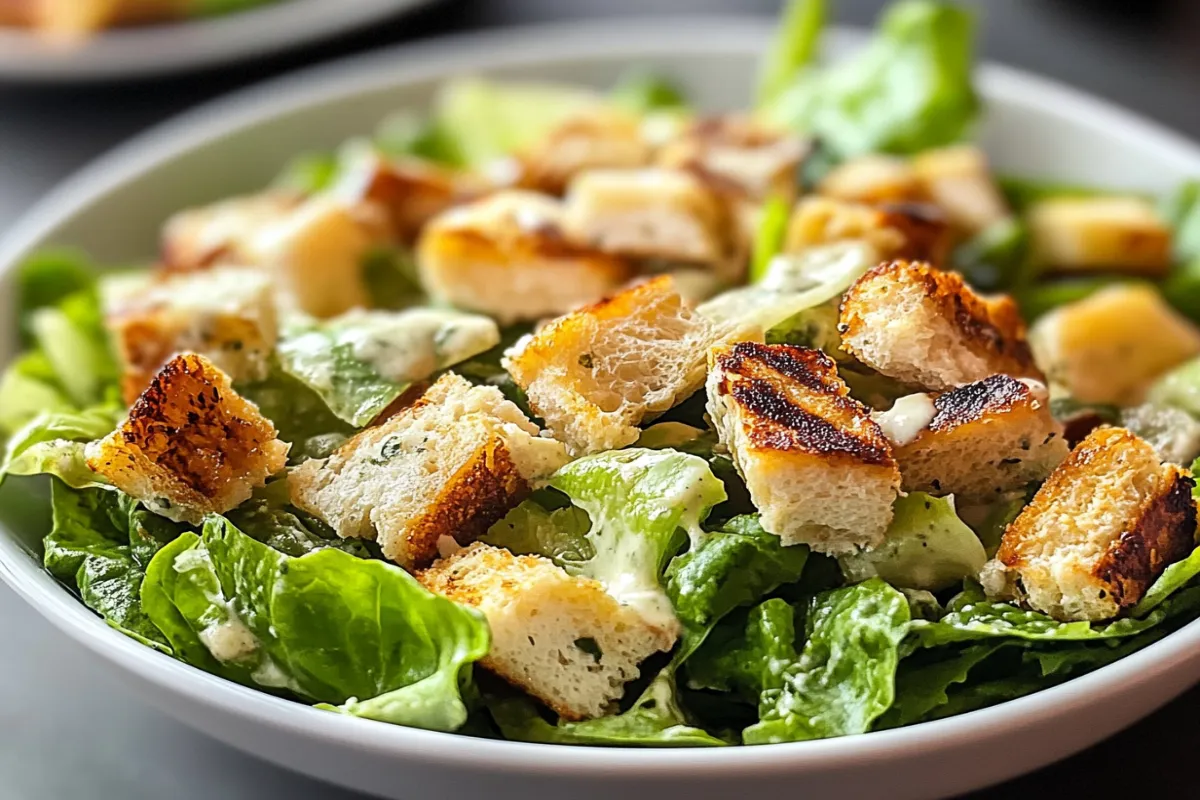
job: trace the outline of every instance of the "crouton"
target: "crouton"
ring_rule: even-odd
[[[1101,427],[1089,435],[1048,478],[1027,508],[1006,529],[995,561],[984,572],[986,590],[1001,597],[1009,590],[1034,609],[1060,620],[1104,620],[1136,604],[1166,566],[1186,556],[1193,549],[1197,523],[1196,507],[1191,492],[1196,484],[1188,472],[1175,464],[1162,464],[1150,445],[1123,428]]]
[[[262,194],[235,198],[176,213],[164,225],[160,246],[161,265],[167,270],[189,270],[202,269],[218,263],[247,264],[253,260],[253,240],[260,229],[283,218],[299,204],[301,198],[289,192],[268,192]]]
[[[547,428],[577,454],[620,448],[636,441],[640,433],[638,425],[667,410],[703,386],[707,348],[729,330],[692,311],[675,290],[670,276],[660,276],[558,319],[518,342],[505,356],[504,366],[526,393],[531,409],[546,422]]]
[[[419,572],[416,577],[428,590],[484,613],[492,633],[491,651],[480,662],[482,666],[545,703],[564,720],[579,720],[608,714],[628,683],[639,676],[639,663],[655,652],[670,650],[678,633],[652,625],[631,606],[622,606],[595,580],[571,576],[548,560],[534,556],[516,556],[501,548],[475,543]]]
[[[289,445],[277,439],[276,428],[253,405],[233,391],[228,377],[205,357],[194,354],[176,355],[158,372],[114,432],[87,447],[88,466],[130,496],[143,502],[148,509],[172,520],[198,524],[206,514],[227,512],[250,497],[254,489],[285,467]]]
[[[896,261],[879,265],[858,279],[844,295],[839,316],[843,348],[876,371],[903,382],[940,392],[998,374],[1044,380],[1035,365],[1018,308],[1010,297],[983,298],[970,289],[957,273],[939,271],[926,264]]]
[[[700,179],[686,172],[659,168],[636,170],[594,170],[578,175],[570,184],[565,200],[564,229],[569,237],[612,254],[635,259],[653,259],[711,266],[717,271],[731,271],[729,223],[720,200]]]
[[[370,298],[363,271],[364,261],[371,252],[391,241],[390,227],[382,209],[372,204],[349,204],[331,195],[318,195],[309,199],[282,218],[260,229],[253,239],[249,262],[268,271],[276,283],[281,303],[320,318],[335,316],[356,307],[369,306]]]
[[[899,399],[891,410],[872,415],[892,443],[894,455],[901,471],[903,492],[918,491],[941,497],[952,493],[959,502],[982,503],[1044,479],[1067,455],[1069,448],[1061,425],[1050,413],[1048,392],[1042,383],[995,375],[932,397],[917,395]]]
[[[654,158],[658,166],[673,170],[682,170],[695,174],[719,193],[758,202],[770,197],[782,197],[790,201],[797,192],[797,171],[810,149],[809,142],[789,132],[768,127],[746,115],[730,114],[700,120],[663,145]]]
[[[839,200],[861,203],[916,203],[927,202],[929,198],[924,185],[909,162],[900,158],[877,154],[871,154],[849,160],[834,167],[822,178],[817,187],[817,192],[821,195]]]
[[[838,377],[834,362],[821,351],[791,346],[741,342],[712,348],[707,386],[708,412],[719,435],[746,483],[765,530],[779,536],[785,546],[804,544],[821,553],[846,554],[880,545],[892,517],[892,505],[899,492],[901,477],[888,440],[863,405],[849,397],[847,385]]]
[[[1010,213],[1004,198],[992,178],[986,156],[977,148],[968,144],[926,151],[913,158],[912,170],[920,181],[929,200],[938,206],[957,230],[966,235],[973,235],[1007,218]]]
[[[473,386],[460,376],[448,373],[435,382],[418,401],[379,425],[360,432],[328,458],[308,460],[289,473],[289,488],[293,504],[328,523],[342,538],[357,537],[378,541],[385,557],[409,569],[426,565],[438,554],[437,544],[440,537],[450,537],[461,544],[469,543],[526,497],[534,485],[567,461],[562,444],[539,436],[538,428],[494,387]]]
[[[412,243],[429,220],[451,207],[485,194],[489,189],[483,180],[466,172],[451,170],[425,160],[414,158],[387,159],[372,150],[364,150],[348,160],[339,178],[329,191],[350,205],[368,203],[385,210],[397,238],[406,243]]]
[[[562,314],[582,304],[595,302],[628,281],[635,272],[627,261],[569,241],[562,233],[562,207],[553,199],[527,191],[507,190],[433,218],[423,231],[417,247],[417,261],[423,285],[434,299],[457,307],[491,315],[504,324],[535,320]]]
[[[1153,286],[1127,283],[1103,289],[1083,299],[1060,307],[1039,319],[1030,331],[1030,343],[1037,361],[1046,371],[1050,381],[1080,403],[1134,405],[1140,403],[1156,378],[1200,353],[1200,329],[1172,309]]]
[[[630,169],[646,165],[650,158],[650,147],[643,137],[640,120],[633,115],[610,107],[597,107],[567,118],[534,144],[515,156],[517,175],[516,184],[523,188],[554,195],[561,195],[575,176],[589,170],[609,168]]]
[[[1033,205],[1027,212],[1032,258],[1038,263],[1059,272],[1094,271],[1113,271],[1155,277],[1163,277],[1171,267],[1172,232],[1149,201],[1136,197],[1059,198],[1045,199]]]
[[[276,319],[272,284],[268,276],[260,272],[230,267],[219,267],[204,271],[154,276],[135,290],[114,298],[105,311],[105,325],[110,331],[123,368],[122,389],[125,402],[131,405],[147,386],[157,371],[176,353],[193,352],[204,356],[234,381],[265,379],[276,338]]]
[[[784,245],[784,253],[798,253],[815,246],[855,240],[865,241],[874,247],[883,259],[908,259],[924,261],[937,265],[945,260],[953,244],[950,228],[935,206],[920,204],[888,204],[873,206],[816,196],[803,198],[796,206],[789,222]]]

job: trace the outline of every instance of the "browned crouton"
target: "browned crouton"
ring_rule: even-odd
[[[844,348],[878,372],[906,383],[940,391],[1000,374],[1045,380],[1034,363],[1019,310],[1011,297],[983,298],[970,289],[957,273],[938,271],[927,264],[895,261],[879,265],[860,278],[846,293],[841,304],[839,328]]]
[[[131,408],[128,417],[113,433],[88,447],[88,466],[121,490],[144,503],[150,510],[174,520],[198,524],[207,513],[225,513],[250,497],[253,490],[285,467],[289,446],[277,438],[275,426],[233,390],[228,377],[203,356],[182,353],[166,364]]]

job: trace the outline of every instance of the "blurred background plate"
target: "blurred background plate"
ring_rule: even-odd
[[[259,8],[215,17],[109,30],[69,46],[57,46],[23,29],[0,27],[0,80],[27,82],[58,83],[86,82],[171,74],[270,55],[287,49],[355,30],[425,5],[433,0],[285,0]]]

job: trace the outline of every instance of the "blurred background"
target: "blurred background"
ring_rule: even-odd
[[[0,796],[22,800],[49,798],[261,798],[278,796],[346,800],[353,796],[277,770],[200,736],[138,702],[136,689],[90,671],[82,652],[23,605],[6,587],[0,589]],[[0,81],[0,234],[40,195],[84,163],[130,136],[197,103],[273,75],[369,49],[466,30],[580,18],[693,13],[740,13],[774,17],[780,6],[775,0],[444,0],[373,28],[295,51],[189,75],[81,85],[35,85]],[[1183,0],[963,0],[982,11],[982,56],[1053,77],[1137,111],[1200,139],[1200,103],[1195,102],[1200,68],[1200,2]],[[1062,798],[1102,792],[1144,795],[1179,791],[1200,738],[1190,715],[1200,696],[1195,690],[1135,728],[1082,755],[1025,779],[974,796],[974,800],[995,800],[1017,796]],[[836,17],[842,24],[869,25],[887,0],[837,0]],[[1140,764],[1147,768],[1113,769],[1115,764]]]

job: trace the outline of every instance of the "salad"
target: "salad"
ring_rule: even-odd
[[[1200,452],[1200,187],[1190,182],[1169,199],[995,174],[971,139],[981,107],[972,85],[973,17],[955,4],[904,0],[887,10],[871,43],[847,61],[818,65],[824,3],[795,0],[786,9],[747,111],[713,116],[694,108],[668,77],[635,71],[610,90],[465,78],[447,83],[427,113],[404,110],[335,152],[300,155],[262,192],[172,214],[150,268],[99,268],[75,250],[45,250],[15,274],[21,352],[0,378],[5,496],[50,508],[44,567],[116,630],[200,670],[333,713],[468,735],[583,746],[720,746],[790,742],[858,734],[950,716],[1043,690],[1126,656],[1200,617],[1194,461]]]
[[[279,0],[4,0],[0,5],[0,25],[26,28],[48,38],[74,41],[88,37],[109,28],[210,16],[244,10]]]

